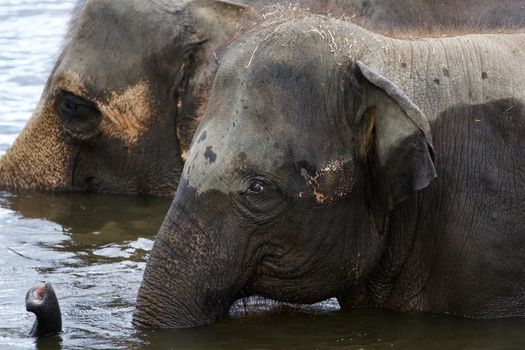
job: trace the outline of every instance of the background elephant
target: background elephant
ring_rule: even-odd
[[[259,295],[281,301],[309,304],[335,296],[343,307],[376,307],[406,311],[425,311],[479,317],[525,316],[525,237],[523,217],[525,198],[525,175],[521,165],[525,155],[525,83],[521,76],[525,62],[525,35],[474,35],[438,39],[398,40],[376,35],[351,23],[322,17],[278,14],[233,43],[225,55],[215,81],[206,113],[193,141],[174,202],[156,238],[140,288],[134,322],[138,326],[172,328],[191,327],[210,323],[226,313],[232,302],[244,296]]]
[[[213,48],[226,37],[241,28],[241,23],[254,13],[253,9],[223,2],[197,1],[187,5],[177,1],[86,1],[78,2],[62,50],[52,71],[36,111],[12,147],[0,161],[0,185],[10,189],[33,189],[54,191],[81,190],[100,192],[163,195],[174,195],[184,160],[184,152],[192,138],[197,122],[196,107],[203,93],[203,88],[213,76],[215,64],[212,58]]]
[[[30,121],[13,146],[0,161],[0,186],[7,189],[62,191],[76,190],[96,192],[163,195],[169,196],[175,193],[187,150],[206,104],[208,91],[217,67],[216,50],[224,40],[250,25],[255,16],[254,9],[226,2],[209,0],[179,1],[150,1],[126,0],[98,1],[87,0],[78,2],[63,48],[51,73],[39,104]],[[445,23],[456,25],[472,25],[474,3],[469,1],[454,5],[443,2],[383,2],[379,3],[357,0],[333,1],[304,1],[299,4],[312,7],[315,12],[331,12],[363,19],[370,24],[388,28],[420,27],[422,22],[431,27],[439,24],[434,19],[457,18]],[[511,17],[498,15],[498,21],[486,20],[480,15],[480,23],[490,26],[519,25],[522,21],[521,1],[506,1]],[[475,8],[492,14],[503,2],[487,1]],[[273,1],[244,1],[259,9]]]
[[[498,29],[523,27],[525,23],[525,5],[522,1],[510,0],[497,1],[489,0],[468,0],[464,1],[444,0],[353,0],[352,5],[353,14],[359,19],[363,19],[362,24],[371,24],[389,31],[398,31],[419,29],[424,32],[428,31],[432,32],[439,28],[454,28],[461,29],[475,28],[479,29],[488,28]],[[337,10],[345,7],[346,0],[332,0],[332,11],[336,14],[342,14]]]

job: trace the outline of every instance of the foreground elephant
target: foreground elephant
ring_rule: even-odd
[[[525,158],[525,50],[525,35],[473,35],[450,38],[402,41],[373,34],[351,23],[313,15],[265,22],[230,46],[217,75],[206,112],[194,139],[175,200],[159,232],[149,258],[138,297],[134,323],[139,326],[168,328],[191,327],[209,323],[226,313],[233,301],[244,296],[259,295],[281,301],[308,304],[336,296],[343,307],[378,307],[396,310],[428,311],[478,317],[525,316],[525,219],[525,174],[522,163]]]
[[[187,150],[206,104],[208,90],[216,70],[215,50],[227,38],[250,25],[256,13],[251,8],[222,1],[204,0],[189,1],[85,0],[78,3],[63,49],[50,76],[36,111],[14,145],[0,161],[0,187],[6,189],[61,191],[78,190],[95,192],[164,195],[174,195]],[[470,24],[471,18],[478,18],[469,10],[475,6],[474,1],[465,1],[458,5],[410,0],[406,3],[392,2],[375,3],[359,0],[301,0],[301,4],[320,12],[329,11],[350,15],[355,14],[383,26],[419,27],[423,15],[426,27],[437,25],[427,14],[443,13],[448,19],[453,12],[458,24]],[[245,0],[247,4],[260,8],[274,0]],[[486,0],[480,8],[487,11],[500,5],[493,0]],[[495,25],[516,24],[505,15]],[[505,1],[517,9],[522,1]],[[523,11],[510,11],[515,16],[523,16]],[[389,19],[377,13],[389,13]]]

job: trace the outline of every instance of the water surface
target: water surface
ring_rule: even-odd
[[[210,349],[523,349],[525,345],[525,320],[503,320],[481,321],[424,314],[405,314],[376,310],[358,310],[341,313],[333,299],[312,308],[272,307],[252,301],[238,304],[233,310],[230,317],[209,327],[179,331],[136,331],[130,322],[147,255],[152,246],[155,234],[169,205],[170,200],[138,197],[77,194],[0,193],[0,349],[141,349],[145,348]],[[58,51],[70,11],[74,4],[73,0],[0,0],[0,155],[10,146],[30,116],[37,102]],[[37,341],[27,336],[35,317],[24,310],[24,293],[38,281],[51,281],[60,300],[64,321],[64,331],[61,336]]]

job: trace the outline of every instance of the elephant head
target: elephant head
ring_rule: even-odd
[[[77,190],[111,193],[174,195],[183,166],[184,156],[199,120],[197,108],[214,73],[213,48],[239,29],[241,24],[254,13],[250,8],[227,2],[208,0],[197,0],[184,3],[176,1],[108,0],[87,0],[78,2],[63,48],[51,73],[40,101],[32,117],[13,146],[0,161],[0,186],[10,189],[60,191]]]
[[[138,326],[169,328],[191,327],[210,323],[226,313],[233,301],[244,296],[257,295],[290,303],[311,303],[352,293],[361,298],[369,275],[377,266],[384,251],[388,213],[395,205],[428,185],[436,176],[429,125],[423,114],[398,86],[361,61],[367,58],[361,50],[349,58],[343,50],[337,51],[328,33],[315,17],[260,28],[234,43],[225,55],[215,81],[206,113],[193,141],[176,196],[155,241],[139,292],[134,322]],[[356,39],[373,40],[372,35],[352,25]]]

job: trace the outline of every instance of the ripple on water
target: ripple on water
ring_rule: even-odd
[[[44,194],[34,193],[16,194],[2,193],[0,197],[0,315],[0,350],[7,346],[19,346],[26,348],[34,346],[33,340],[26,337],[34,318],[24,310],[23,303],[26,291],[38,281],[52,281],[59,298],[64,318],[64,333],[61,340],[69,348],[128,348],[130,344],[140,343],[140,339],[130,336],[136,332],[131,326],[131,317],[147,254],[151,248],[154,236],[170,203],[169,199],[77,194]]]
[[[12,144],[30,116],[37,103],[48,75],[57,55],[68,18],[68,14],[74,5],[75,0],[49,0],[45,1],[25,0],[12,1],[8,0],[2,0],[0,6],[0,154],[5,153],[6,149]],[[16,128],[14,133],[11,128]]]

